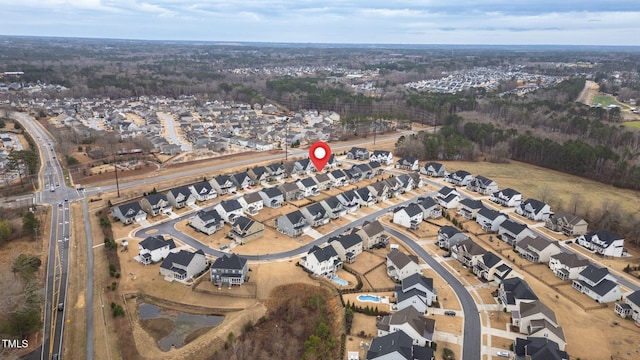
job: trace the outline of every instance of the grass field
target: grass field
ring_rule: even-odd
[[[613,96],[605,95],[594,95],[593,99],[592,100],[592,105],[596,105],[599,104],[603,107],[607,107],[609,105],[613,104],[618,105],[622,105],[617,102]]]
[[[632,121],[628,122],[622,123],[623,126],[630,128],[636,129],[640,129],[640,121]]]
[[[621,208],[629,212],[637,211],[640,198],[640,192],[626,189],[621,189],[591,180],[519,162],[511,161],[507,164],[498,164],[486,162],[459,162],[444,162],[447,171],[451,172],[461,169],[465,170],[475,175],[481,175],[490,178],[498,183],[500,189],[512,188],[522,193],[524,198],[532,197],[540,199],[545,192],[547,199],[552,205],[557,205],[559,201],[567,207],[575,194],[580,194],[583,200],[582,205],[594,208],[599,208],[605,199],[615,203],[619,203]]]

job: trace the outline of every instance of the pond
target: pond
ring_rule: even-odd
[[[179,348],[185,345],[185,340],[193,334],[202,329],[214,327],[218,325],[224,320],[224,316],[212,315],[191,314],[176,310],[163,308],[159,306],[143,302],[138,304],[138,318],[142,320],[143,326],[157,341],[159,348],[163,351],[169,351],[172,347]]]

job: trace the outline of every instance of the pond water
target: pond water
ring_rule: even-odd
[[[138,306],[138,316],[140,320],[144,320],[160,318],[164,318],[172,320],[175,326],[169,334],[158,341],[159,348],[164,351],[169,351],[172,347],[179,348],[183,346],[186,337],[195,331],[203,328],[214,327],[218,325],[224,320],[224,316],[210,315],[192,314],[165,308],[155,305],[142,302]]]

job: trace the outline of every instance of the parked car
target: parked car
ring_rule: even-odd
[[[570,244],[574,242],[572,240],[568,240],[564,242],[566,243],[564,244]]]
[[[59,303],[58,306],[58,311],[62,311],[64,308],[64,303]]]
[[[451,255],[450,253],[446,253],[445,254],[444,253],[442,257],[444,258],[448,258],[452,256]]]
[[[502,351],[497,351],[496,354],[497,356],[502,357],[510,357],[510,353],[508,351],[504,351],[500,350]]]
[[[445,312],[444,310],[444,315],[451,316],[456,316],[456,312],[451,310],[446,310]]]

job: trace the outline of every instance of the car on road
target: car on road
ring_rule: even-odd
[[[223,251],[228,249],[229,247],[228,245],[224,245],[220,247],[220,250]]]
[[[65,198],[64,201],[67,202],[68,202],[68,198]]]
[[[60,207],[64,206],[63,205],[61,201],[58,205]]]
[[[442,255],[443,258],[447,258],[451,257],[451,254],[450,253],[446,253]]]
[[[58,311],[62,311],[64,308],[64,303],[59,303],[58,306]]]
[[[451,310],[446,310],[445,312],[444,310],[444,315],[451,316],[456,316],[456,312]]]
[[[502,357],[510,357],[510,355],[509,351],[504,351],[500,350],[502,351],[497,351],[496,354],[497,356]]]
[[[565,244],[571,244],[574,242],[572,240],[569,240],[565,241]]]

